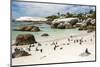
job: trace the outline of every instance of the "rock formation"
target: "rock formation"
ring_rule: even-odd
[[[25,56],[29,56],[30,54],[24,50],[23,49],[15,48],[15,52],[13,53],[12,54],[12,58],[15,58]]]
[[[33,26],[19,26],[21,27],[17,27],[17,28],[13,30],[20,31],[27,31],[36,32],[40,31],[39,27]]]
[[[27,45],[25,44],[29,45],[27,44],[32,44],[36,43],[35,37],[31,34],[19,34],[16,38],[15,46],[16,44],[17,46],[20,45]]]

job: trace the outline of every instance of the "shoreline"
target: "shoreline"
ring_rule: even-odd
[[[42,39],[38,40],[36,38],[37,42],[49,42],[56,41],[57,39],[57,41],[61,40],[72,37],[75,38],[76,37],[87,36],[93,33],[95,34],[95,31],[90,33],[87,33],[87,31],[82,31],[82,33],[78,34],[71,34],[66,37],[65,38],[62,34],[62,37],[58,38],[57,38],[50,40],[49,39],[52,39],[50,38],[49,37],[51,36],[45,37],[40,36],[42,37],[40,38],[45,38],[43,39],[48,38],[49,38],[48,40],[46,41],[42,41],[40,40]],[[12,45],[15,41],[16,40],[12,40]],[[59,35],[58,34],[58,36],[59,36]]]

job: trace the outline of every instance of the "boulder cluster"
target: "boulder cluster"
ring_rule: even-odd
[[[36,32],[40,31],[39,27],[35,26],[20,26],[18,27],[17,27],[13,30],[20,31],[27,31]]]
[[[82,21],[82,24],[80,25],[79,30],[87,30],[88,32],[88,33],[96,30],[96,23],[95,19],[89,18],[87,19]]]
[[[12,54],[12,58],[16,58],[24,56],[28,56],[32,54],[30,54],[24,50],[19,48],[15,48],[14,54],[13,52]]]
[[[86,20],[81,20],[77,18],[67,18],[63,19],[54,19],[56,20],[52,21],[51,28],[63,29],[67,29],[78,28],[78,30],[87,30],[89,32],[95,31],[96,27],[96,23],[95,19],[90,18],[84,19]]]
[[[77,18],[66,18],[62,19],[56,19],[52,22],[51,26],[52,28],[63,29],[70,29],[74,28],[74,25],[79,22],[79,19]]]

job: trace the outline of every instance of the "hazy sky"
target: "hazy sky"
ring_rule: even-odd
[[[24,16],[37,17],[45,17],[50,15],[54,15],[58,13],[58,12],[63,13],[71,12],[72,13],[78,13],[87,12],[91,10],[91,9],[95,10],[95,7],[91,6],[85,6],[73,5],[69,5],[55,4],[40,3],[28,2],[17,2],[13,1],[12,4],[12,14],[13,18],[16,18]]]

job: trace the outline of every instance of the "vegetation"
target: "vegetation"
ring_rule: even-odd
[[[53,21],[54,19],[61,18],[67,18],[76,17],[83,20],[88,18],[92,18],[95,19],[96,17],[96,11],[91,10],[87,13],[81,13],[75,14],[68,12],[66,14],[62,14],[59,12],[55,15],[48,16],[46,17],[48,20],[49,21]]]
[[[54,21],[52,20],[56,19],[60,17],[56,15],[54,15],[46,17],[48,20],[49,21]]]

